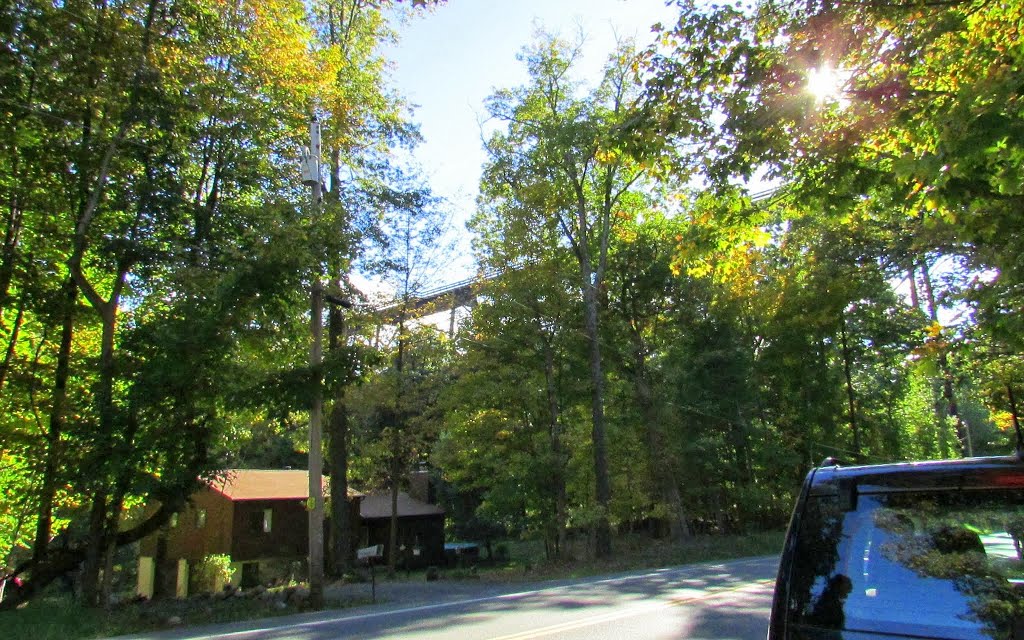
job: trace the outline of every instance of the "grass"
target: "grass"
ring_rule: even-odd
[[[583,577],[644,569],[725,560],[746,557],[778,554],[782,548],[785,531],[771,531],[735,536],[701,536],[684,543],[674,543],[664,540],[652,539],[647,535],[634,534],[616,537],[613,558],[597,560],[591,558],[584,543],[570,544],[567,560],[550,560],[546,558],[542,543],[531,541],[510,544],[511,561],[505,565],[480,569],[479,575],[482,580],[501,581],[527,581]]]
[[[482,565],[476,570],[457,568],[442,570],[441,580],[475,579],[485,582],[511,583],[574,578],[652,568],[764,555],[777,554],[783,545],[784,532],[768,532],[737,536],[702,536],[685,543],[675,544],[637,534],[621,536],[615,539],[613,559],[592,560],[584,540],[569,546],[569,559],[557,561],[546,559],[543,545],[537,542],[523,541],[509,543],[510,560],[506,564]],[[182,627],[254,619],[297,613],[301,610],[291,604],[284,606],[251,598],[231,598],[221,601],[205,598],[195,598],[119,605],[107,610],[84,608],[65,596],[43,596],[14,611],[0,613],[0,628],[4,629],[5,640],[82,640],[168,629],[171,617],[179,618]],[[423,570],[406,575],[403,571],[389,579],[378,573],[378,580],[408,580],[419,582],[425,579]],[[362,601],[328,602],[328,608],[339,608],[370,603],[368,598]]]
[[[300,613],[301,609],[291,604],[277,605],[257,599],[245,598],[230,598],[218,601],[208,598],[193,598],[182,600],[169,600],[118,605],[106,610],[83,607],[65,595],[46,595],[33,600],[26,605],[14,611],[0,613],[0,620],[6,640],[72,640],[96,638],[163,630],[179,626],[191,626],[265,618]],[[333,609],[368,604],[371,600],[367,597],[363,601],[327,602],[327,607]],[[177,618],[179,622],[171,624],[170,618]]]

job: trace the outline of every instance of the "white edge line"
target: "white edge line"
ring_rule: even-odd
[[[505,599],[511,599],[561,589],[565,586],[559,586],[530,591],[439,603],[423,605],[398,609],[393,609],[349,616],[333,617],[328,619],[300,622],[288,626],[293,627],[317,627],[329,624],[371,619],[389,615],[412,613],[434,610]],[[266,627],[200,636],[187,636],[188,640],[207,640],[213,638],[225,638],[272,631],[282,628],[282,624]]]

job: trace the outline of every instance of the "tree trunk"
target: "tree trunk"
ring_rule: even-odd
[[[840,327],[841,348],[844,366],[844,372],[847,395],[849,422],[853,438],[853,452],[859,458],[861,454],[861,448],[860,435],[856,418],[855,401],[855,394],[852,382],[851,367],[851,354],[848,344],[847,325],[845,312],[840,312],[840,318],[841,322]]]
[[[920,310],[920,303],[917,282],[916,267],[912,264],[908,271],[908,277],[910,292],[910,298],[912,307],[916,310]]]
[[[114,566],[115,556],[117,549],[117,532],[120,520],[120,513],[122,509],[124,500],[123,495],[116,495],[108,511],[107,524],[106,523],[107,539],[103,558],[102,575],[99,591],[99,604],[103,607],[107,607],[112,603]]]
[[[610,496],[610,474],[608,465],[606,443],[606,431],[604,411],[604,383],[599,335],[598,314],[597,284],[591,280],[589,264],[584,264],[584,293],[586,334],[588,338],[591,387],[592,434],[595,479],[595,496],[599,513],[595,528],[595,546],[594,553],[597,558],[605,558],[611,556],[611,534],[609,518]]]
[[[566,467],[567,457],[563,450],[561,418],[554,372],[554,355],[552,346],[548,340],[544,340],[545,370],[546,391],[549,413],[549,430],[552,453],[555,460],[555,466],[552,470],[552,482],[554,486],[556,509],[556,519],[555,523],[556,537],[554,555],[559,559],[566,548],[567,533],[566,529],[567,517]]]
[[[4,385],[13,360],[21,327],[24,319],[24,315],[26,300],[26,296],[24,293],[20,298],[15,319],[8,338],[8,345],[5,351],[3,361],[0,365],[0,391],[2,391]]]
[[[354,566],[354,550],[351,515],[348,499],[348,455],[349,425],[345,383],[343,382],[337,386],[327,424],[328,458],[328,470],[331,480],[331,512],[330,516],[331,574],[337,577],[351,572]],[[335,354],[346,345],[346,329],[344,313],[337,304],[332,304],[328,314],[328,349]],[[340,289],[341,278],[335,281],[335,288]]]
[[[114,342],[119,299],[130,265],[129,259],[120,261],[109,299],[105,302],[86,278],[82,264],[88,245],[88,234],[99,209],[108,179],[110,167],[130,129],[138,120],[144,73],[153,42],[153,26],[161,0],[149,0],[142,35],[139,63],[128,91],[128,103],[115,133],[106,147],[98,166],[94,183],[90,185],[87,173],[82,171],[80,209],[76,221],[72,253],[68,262],[70,274],[102,321],[101,347],[96,402],[99,418],[99,453],[117,453],[110,450],[117,444],[116,419],[114,401]],[[111,460],[107,457],[95,471],[88,543],[83,570],[83,598],[88,606],[99,604],[98,580],[102,555],[106,548],[106,526],[111,469],[118,469],[118,464],[125,464],[126,460]],[[87,110],[83,118],[83,141],[91,136],[91,114]],[[130,477],[130,471],[122,469],[112,474],[117,477]],[[92,153],[88,145],[82,144],[82,154]],[[141,204],[136,216],[141,216]]]
[[[117,310],[119,294],[127,273],[125,269],[120,269],[109,302],[103,302],[85,280],[81,273],[75,274],[80,287],[85,287],[91,304],[102,320],[100,357],[96,399],[99,416],[98,453],[104,456],[97,466],[93,479],[95,488],[90,518],[89,547],[83,572],[83,598],[88,606],[102,605],[99,575],[104,554],[108,552],[107,545],[110,537],[116,538],[116,523],[112,532],[107,518],[117,519],[120,506],[116,503],[125,492],[119,487],[125,479],[131,477],[128,458],[134,436],[130,424],[120,431],[117,427],[117,413],[114,401],[115,364],[114,357]],[[108,506],[110,481],[115,487],[115,503]]]
[[[336,577],[352,571],[355,564],[351,511],[347,496],[348,490],[349,421],[345,387],[343,382],[336,390],[328,423],[329,469],[332,495],[330,524],[331,528],[332,572]],[[345,346],[346,329],[343,311],[333,304],[329,313],[329,347],[332,353]],[[329,202],[341,204],[341,148],[335,144],[330,150],[330,190],[324,199]],[[344,23],[344,15],[334,16],[335,7],[333,3],[329,6],[330,43],[337,45],[342,34],[336,19]],[[338,287],[346,276],[345,270],[339,266],[338,271],[340,276],[335,283]],[[343,216],[343,232],[347,231],[349,223],[347,216]]]
[[[74,312],[78,294],[78,289],[73,277],[69,275],[63,286],[64,299],[61,310],[62,316],[62,327],[61,338],[57,357],[51,407],[47,432],[45,437],[46,447],[44,468],[39,497],[39,514],[33,551],[33,556],[36,562],[41,562],[47,552],[49,541],[52,535],[52,512],[58,484],[58,474],[61,462],[60,442],[63,431],[67,398],[67,384],[69,376],[71,351],[73,342]]]
[[[658,489],[661,499],[668,511],[668,523],[670,540],[678,541],[692,537],[687,515],[683,506],[675,471],[676,465],[669,453],[663,429],[654,404],[649,374],[640,335],[634,330],[632,333],[634,357],[634,394],[645,425],[646,441],[654,484]]]
[[[332,555],[332,573],[336,578],[352,571],[354,564],[353,552],[351,512],[347,496],[348,490],[348,415],[343,388],[336,393],[329,418],[328,440],[329,470],[331,485],[331,512],[330,516]]]
[[[399,522],[397,505],[399,489],[398,475],[400,472],[397,455],[392,458],[391,471],[392,480],[390,489],[391,511],[389,524],[388,557],[388,572],[389,576],[394,576],[396,572],[398,549],[398,526]]]
[[[18,256],[18,247],[21,234],[24,212],[19,204],[17,194],[12,194],[9,204],[2,249],[0,249],[0,306],[5,307],[7,302]],[[14,151],[10,170],[11,184],[18,184],[19,164],[18,152]]]
[[[99,604],[99,575],[101,567],[101,562],[105,548],[104,541],[104,531],[106,519],[106,494],[100,489],[96,489],[93,494],[89,519],[89,530],[85,555],[81,575],[81,589],[83,605],[95,607]]]
[[[135,467],[132,453],[135,448],[135,437],[138,433],[139,423],[133,410],[129,415],[122,434],[117,444],[116,453],[112,456],[116,462],[116,466],[113,496],[107,511],[107,521],[105,527],[106,545],[104,569],[100,592],[102,606],[107,606],[111,601],[113,582],[113,565],[118,543],[119,526],[125,499],[130,489],[135,472]]]
[[[106,484],[110,472],[120,477],[130,473],[124,468],[128,463],[124,455],[129,446],[124,440],[128,435],[123,433],[119,440],[115,428],[117,422],[113,396],[114,384],[114,338],[116,318],[116,303],[98,308],[103,321],[101,340],[100,375],[98,385],[97,399],[100,421],[99,441],[107,444],[106,455],[97,470],[93,509],[90,519],[89,549],[86,564],[83,570],[83,599],[88,606],[106,606],[110,577],[109,570],[104,572],[102,585],[99,581],[104,562],[112,567],[112,559],[116,543],[116,530],[120,507],[118,495],[109,506]],[[111,528],[110,519],[115,523]]]
[[[402,409],[404,401],[404,368],[405,342],[404,325],[408,303],[408,286],[406,286],[402,310],[399,317],[398,326],[398,345],[395,364],[396,374],[396,408],[391,437],[391,462],[390,466],[391,494],[391,514],[389,532],[388,572],[389,576],[394,576],[397,564],[398,546],[398,512],[397,507],[400,478],[402,467],[400,424],[404,422],[404,413]]]

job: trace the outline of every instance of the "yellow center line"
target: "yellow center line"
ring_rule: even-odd
[[[592,616],[584,619],[567,622],[513,634],[496,637],[490,640],[528,640],[623,619],[659,610],[713,598],[720,595],[742,591],[773,585],[775,580],[766,580],[762,579],[737,587],[716,589],[700,595],[682,598],[675,598],[646,604],[642,606],[630,607],[625,610]]]

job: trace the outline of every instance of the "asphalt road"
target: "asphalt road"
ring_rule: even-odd
[[[464,591],[447,600],[410,606],[394,603],[376,608],[352,609],[206,628],[157,633],[139,637],[155,640],[325,640],[367,638],[434,640],[499,640],[572,639],[588,640],[671,639],[764,640],[777,559],[773,557],[672,568],[606,578],[576,581],[511,593],[493,594],[493,588],[481,586],[480,597],[467,597]]]

